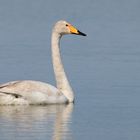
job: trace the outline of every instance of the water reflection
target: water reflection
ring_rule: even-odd
[[[73,110],[73,104],[70,104],[66,105],[61,105],[41,106],[1,106],[0,109],[0,121],[1,119],[0,126],[1,139],[8,139],[8,138],[12,139],[16,139],[20,138],[20,140],[25,139],[23,140],[30,139],[43,139],[62,140],[67,138],[68,139],[72,139],[71,130],[69,125],[71,124],[71,114]]]

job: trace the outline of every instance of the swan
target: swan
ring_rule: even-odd
[[[70,103],[74,102],[74,94],[66,75],[61,59],[60,50],[60,40],[63,35],[68,34],[72,34],[85,36],[87,35],[81,32],[72,25],[64,20],[59,20],[54,26],[52,32],[51,44],[52,54],[52,60],[53,66],[56,82],[57,87],[55,87],[47,83],[42,82],[38,81],[27,80],[17,81],[12,81],[4,84],[0,84],[0,105],[22,105],[41,104],[59,104]]]

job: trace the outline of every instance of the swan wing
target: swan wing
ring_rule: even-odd
[[[49,84],[42,82],[38,81],[34,81],[26,80],[24,81],[14,81],[3,84],[0,85],[0,105],[2,102],[2,104],[6,103],[5,104],[52,104],[61,103],[65,103],[67,102],[67,98],[64,96],[62,92],[53,86]],[[6,101],[3,100],[5,99]],[[13,103],[12,102],[13,100]]]

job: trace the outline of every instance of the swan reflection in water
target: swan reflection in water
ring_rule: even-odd
[[[67,139],[68,140],[72,140],[72,131],[70,130],[71,118],[71,114],[73,110],[73,104],[69,104],[67,105],[59,105],[39,106],[0,106],[0,134],[2,139],[9,139],[7,138],[13,139],[17,139],[24,140],[28,139],[32,140],[39,139],[45,140],[49,139],[56,140],[63,140]]]

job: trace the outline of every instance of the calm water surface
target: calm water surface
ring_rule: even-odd
[[[88,35],[87,37],[75,36],[65,36],[62,40],[61,45],[61,49],[63,60],[68,77],[75,92],[76,99],[75,104],[54,106],[10,106],[0,106],[0,140],[92,140],[140,140],[140,95],[140,45],[140,0],[105,0],[85,0],[87,1],[75,0],[67,1],[63,0],[59,1],[53,0],[49,1],[41,0],[8,0],[6,1],[0,1],[0,83],[15,80],[32,79],[47,82],[55,85],[51,60],[51,56],[50,37],[52,25],[59,19],[66,19]]]
[[[31,139],[54,139],[52,140],[67,139],[65,138],[71,139],[71,132],[72,132],[70,128],[71,121],[70,119],[73,108],[73,105],[56,105],[58,106],[53,105],[51,106],[30,106],[26,107],[20,106],[8,106],[6,107],[4,106],[0,108],[0,121],[1,119],[0,125],[1,139],[16,139],[14,140],[20,139],[24,140],[26,139],[30,140]],[[48,129],[45,128],[47,127]]]

